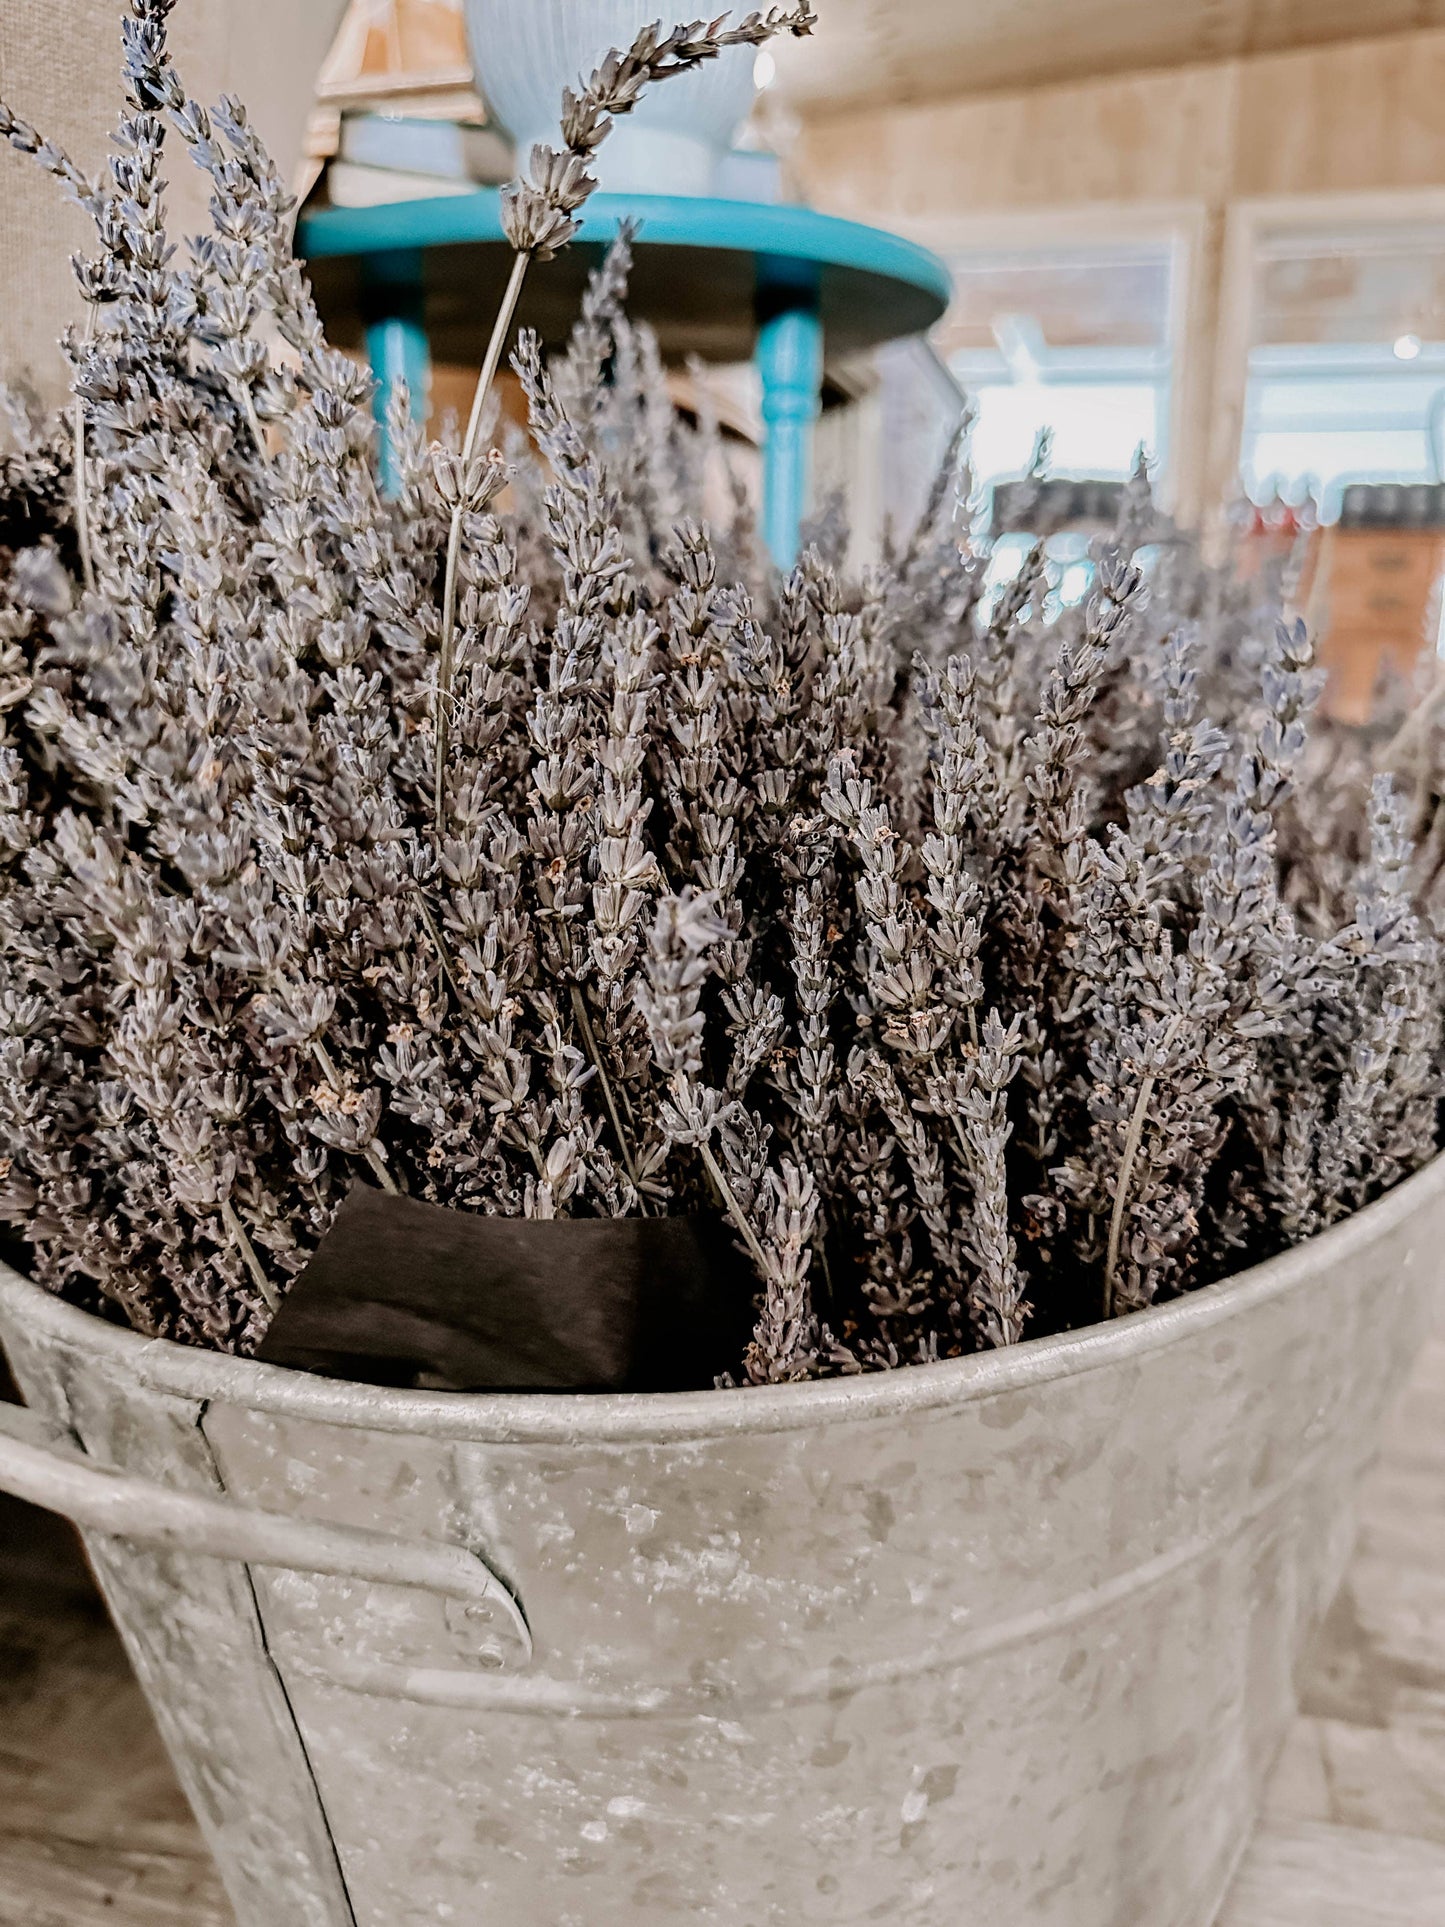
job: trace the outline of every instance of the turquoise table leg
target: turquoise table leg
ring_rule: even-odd
[[[801,527],[807,503],[813,425],[819,412],[823,372],[823,333],[819,311],[816,271],[811,264],[772,262],[766,282],[758,287],[759,327],[756,356],[762,387],[762,414],[765,432],[763,475],[763,533],[776,563],[789,570],[798,558]]]
[[[373,406],[380,429],[380,453],[383,487],[389,494],[397,490],[398,478],[385,427],[388,407],[397,381],[406,381],[413,419],[426,419],[430,373],[429,345],[424,323],[423,269],[421,252],[409,249],[375,253],[364,258],[362,288],[366,351],[377,384]]]

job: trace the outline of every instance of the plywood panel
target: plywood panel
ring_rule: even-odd
[[[901,219],[941,212],[1077,206],[1090,203],[1194,199],[1217,207],[1239,197],[1418,186],[1445,182],[1445,28],[1284,54],[1268,54],[1165,71],[1141,71],[978,98],[810,115],[804,122],[794,161],[805,187],[821,204],[867,217]]]
[[[985,98],[808,120],[793,159],[810,197],[831,210],[900,223],[941,214],[1063,207],[1087,203],[1224,198],[1230,181],[1237,76],[1233,66],[1213,66],[1161,73],[1140,73]]]
[[[170,36],[177,68],[189,92],[206,102],[226,91],[240,96],[285,176],[298,169],[316,74],[342,14],[344,0],[188,0],[173,16]],[[87,172],[95,173],[107,150],[107,131],[120,113],[120,6],[114,0],[0,0],[0,90],[13,109],[67,149]],[[30,159],[0,148],[0,380],[30,379],[45,400],[56,403],[68,392],[68,370],[54,343],[62,327],[81,316],[69,257],[93,241],[89,223]],[[166,209],[172,237],[209,229],[209,183],[188,160],[171,157]]]
[[[1240,196],[1434,185],[1445,179],[1445,33],[1435,31],[1276,56],[1242,63],[1239,70],[1239,108],[1231,187]]]
[[[970,0],[816,0],[821,22],[810,47],[783,49],[781,83],[785,97],[802,111],[1012,90],[1084,75],[1105,76],[1128,70],[1210,62],[1370,35],[1394,34],[1445,23],[1443,0],[1213,0]]]

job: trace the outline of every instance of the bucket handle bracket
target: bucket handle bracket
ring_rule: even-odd
[[[131,1475],[89,1457],[76,1437],[25,1407],[0,1402],[0,1490],[64,1516],[81,1529],[148,1545],[254,1565],[414,1589],[499,1615],[518,1644],[524,1665],[533,1657],[532,1635],[521,1603],[479,1553],[439,1541],[409,1541],[373,1529],[291,1517]]]

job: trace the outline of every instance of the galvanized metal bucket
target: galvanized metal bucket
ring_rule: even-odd
[[[0,1484],[75,1518],[244,1927],[465,1927],[888,1922],[890,1927],[1205,1927],[1215,1914],[1292,1707],[1292,1668],[1350,1549],[1352,1495],[1387,1403],[1416,1348],[1445,1239],[1445,1159],[1340,1227],[1227,1285],[1076,1337],[859,1381],[680,1396],[443,1396],[362,1388],[142,1340],[0,1275],[0,1333],[32,1411],[4,1416]]]

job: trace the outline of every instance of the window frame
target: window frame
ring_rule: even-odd
[[[1254,268],[1260,244],[1272,231],[1285,230],[1304,235],[1354,227],[1439,226],[1445,236],[1445,186],[1421,186],[1370,190],[1241,197],[1231,201],[1226,210],[1221,262],[1219,312],[1203,500],[1221,521],[1236,488],[1242,460],[1254,308]]]
[[[1078,252],[1111,245],[1166,246],[1170,256],[1170,294],[1166,336],[1171,356],[1166,462],[1156,482],[1160,505],[1183,520],[1195,519],[1201,508],[1200,484],[1206,447],[1213,334],[1209,272],[1217,223],[1204,199],[1119,202],[936,215],[898,222],[904,231],[946,258],[971,251],[981,253]]]

